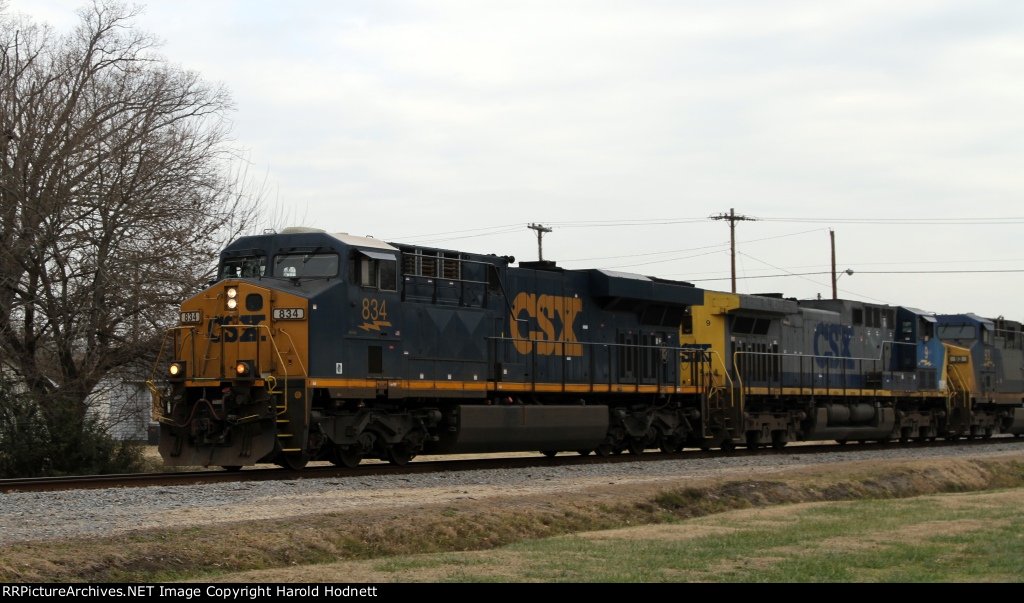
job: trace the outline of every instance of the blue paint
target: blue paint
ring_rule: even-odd
[[[815,361],[819,368],[840,368],[844,364],[837,358],[847,358],[844,368],[853,369],[855,364],[849,347],[853,336],[853,327],[838,324],[818,323],[814,329],[813,340],[813,352],[816,357]],[[836,357],[829,361],[828,357]]]
[[[944,363],[945,349],[940,340],[934,337],[924,341],[919,341],[917,347],[917,368],[937,368],[942,367]]]

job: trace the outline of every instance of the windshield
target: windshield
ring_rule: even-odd
[[[967,340],[976,338],[976,331],[974,325],[960,324],[946,324],[938,326],[938,335],[941,340]]]
[[[226,259],[222,262],[219,274],[219,279],[232,278],[258,278],[264,276],[266,272],[267,260],[265,256],[246,256]]]
[[[289,254],[274,256],[274,276],[288,278],[315,277],[332,277],[338,275],[338,256],[334,254]]]

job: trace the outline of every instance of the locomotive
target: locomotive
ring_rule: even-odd
[[[777,296],[738,295],[700,289],[689,283],[599,269],[567,270],[547,261],[513,263],[514,258],[395,243],[308,228],[287,228],[281,232],[241,237],[221,251],[216,282],[181,305],[179,325],[169,330],[158,362],[165,367],[169,393],[154,400],[154,417],[161,424],[159,450],[167,465],[217,465],[231,470],[267,461],[298,470],[314,459],[354,468],[366,457],[403,465],[419,454],[525,451],[613,454],[657,448],[670,453],[688,447],[783,446],[791,440],[870,440],[986,437],[996,433],[1024,434],[1024,335],[1018,322],[965,315],[934,315],[920,310],[842,300],[798,301]]]

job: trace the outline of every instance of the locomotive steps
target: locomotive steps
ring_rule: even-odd
[[[219,575],[233,582],[283,581],[295,576],[289,568],[302,565],[437,552],[490,549],[512,543],[577,532],[647,525],[654,531],[662,524],[736,509],[785,505],[793,503],[903,497],[1024,486],[1024,455],[1019,450],[1000,456],[892,461],[860,461],[784,469],[748,468],[725,477],[669,478],[626,484],[607,483],[567,493],[473,497],[401,508],[376,506],[368,509],[288,517],[273,521],[266,519],[133,532],[118,536],[13,543],[0,551],[0,581],[93,581],[210,579]],[[300,580],[331,580],[327,565],[306,569]]]

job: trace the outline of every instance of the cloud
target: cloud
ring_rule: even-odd
[[[149,2],[141,25],[166,40],[166,56],[227,85],[236,99],[235,138],[266,173],[283,202],[306,206],[311,223],[383,237],[422,234],[519,222],[706,216],[731,208],[755,216],[886,217],[1020,215],[1022,134],[1024,3],[1000,1],[714,2],[296,2]],[[852,262],[993,261],[1016,256],[1012,226],[910,227],[837,224],[842,259]],[[842,283],[862,295],[918,306],[1006,314],[1024,292],[1024,283],[995,276],[888,278],[857,274]],[[605,229],[559,228],[545,239],[546,256],[579,258],[659,251],[720,243],[729,234],[722,224]],[[749,254],[774,266],[828,265],[825,231],[751,244]],[[524,232],[449,241],[448,246],[533,257],[536,240]],[[642,267],[656,274],[728,273],[728,257],[717,254]],[[802,278],[744,282],[747,291],[774,290],[807,297],[828,289]],[[803,224],[744,223],[740,237],[755,239],[807,230]],[[14,0],[11,7],[54,17],[78,3]],[[980,300],[969,292],[983,286],[1003,292],[999,298]],[[740,263],[749,274],[767,266],[749,258]]]

